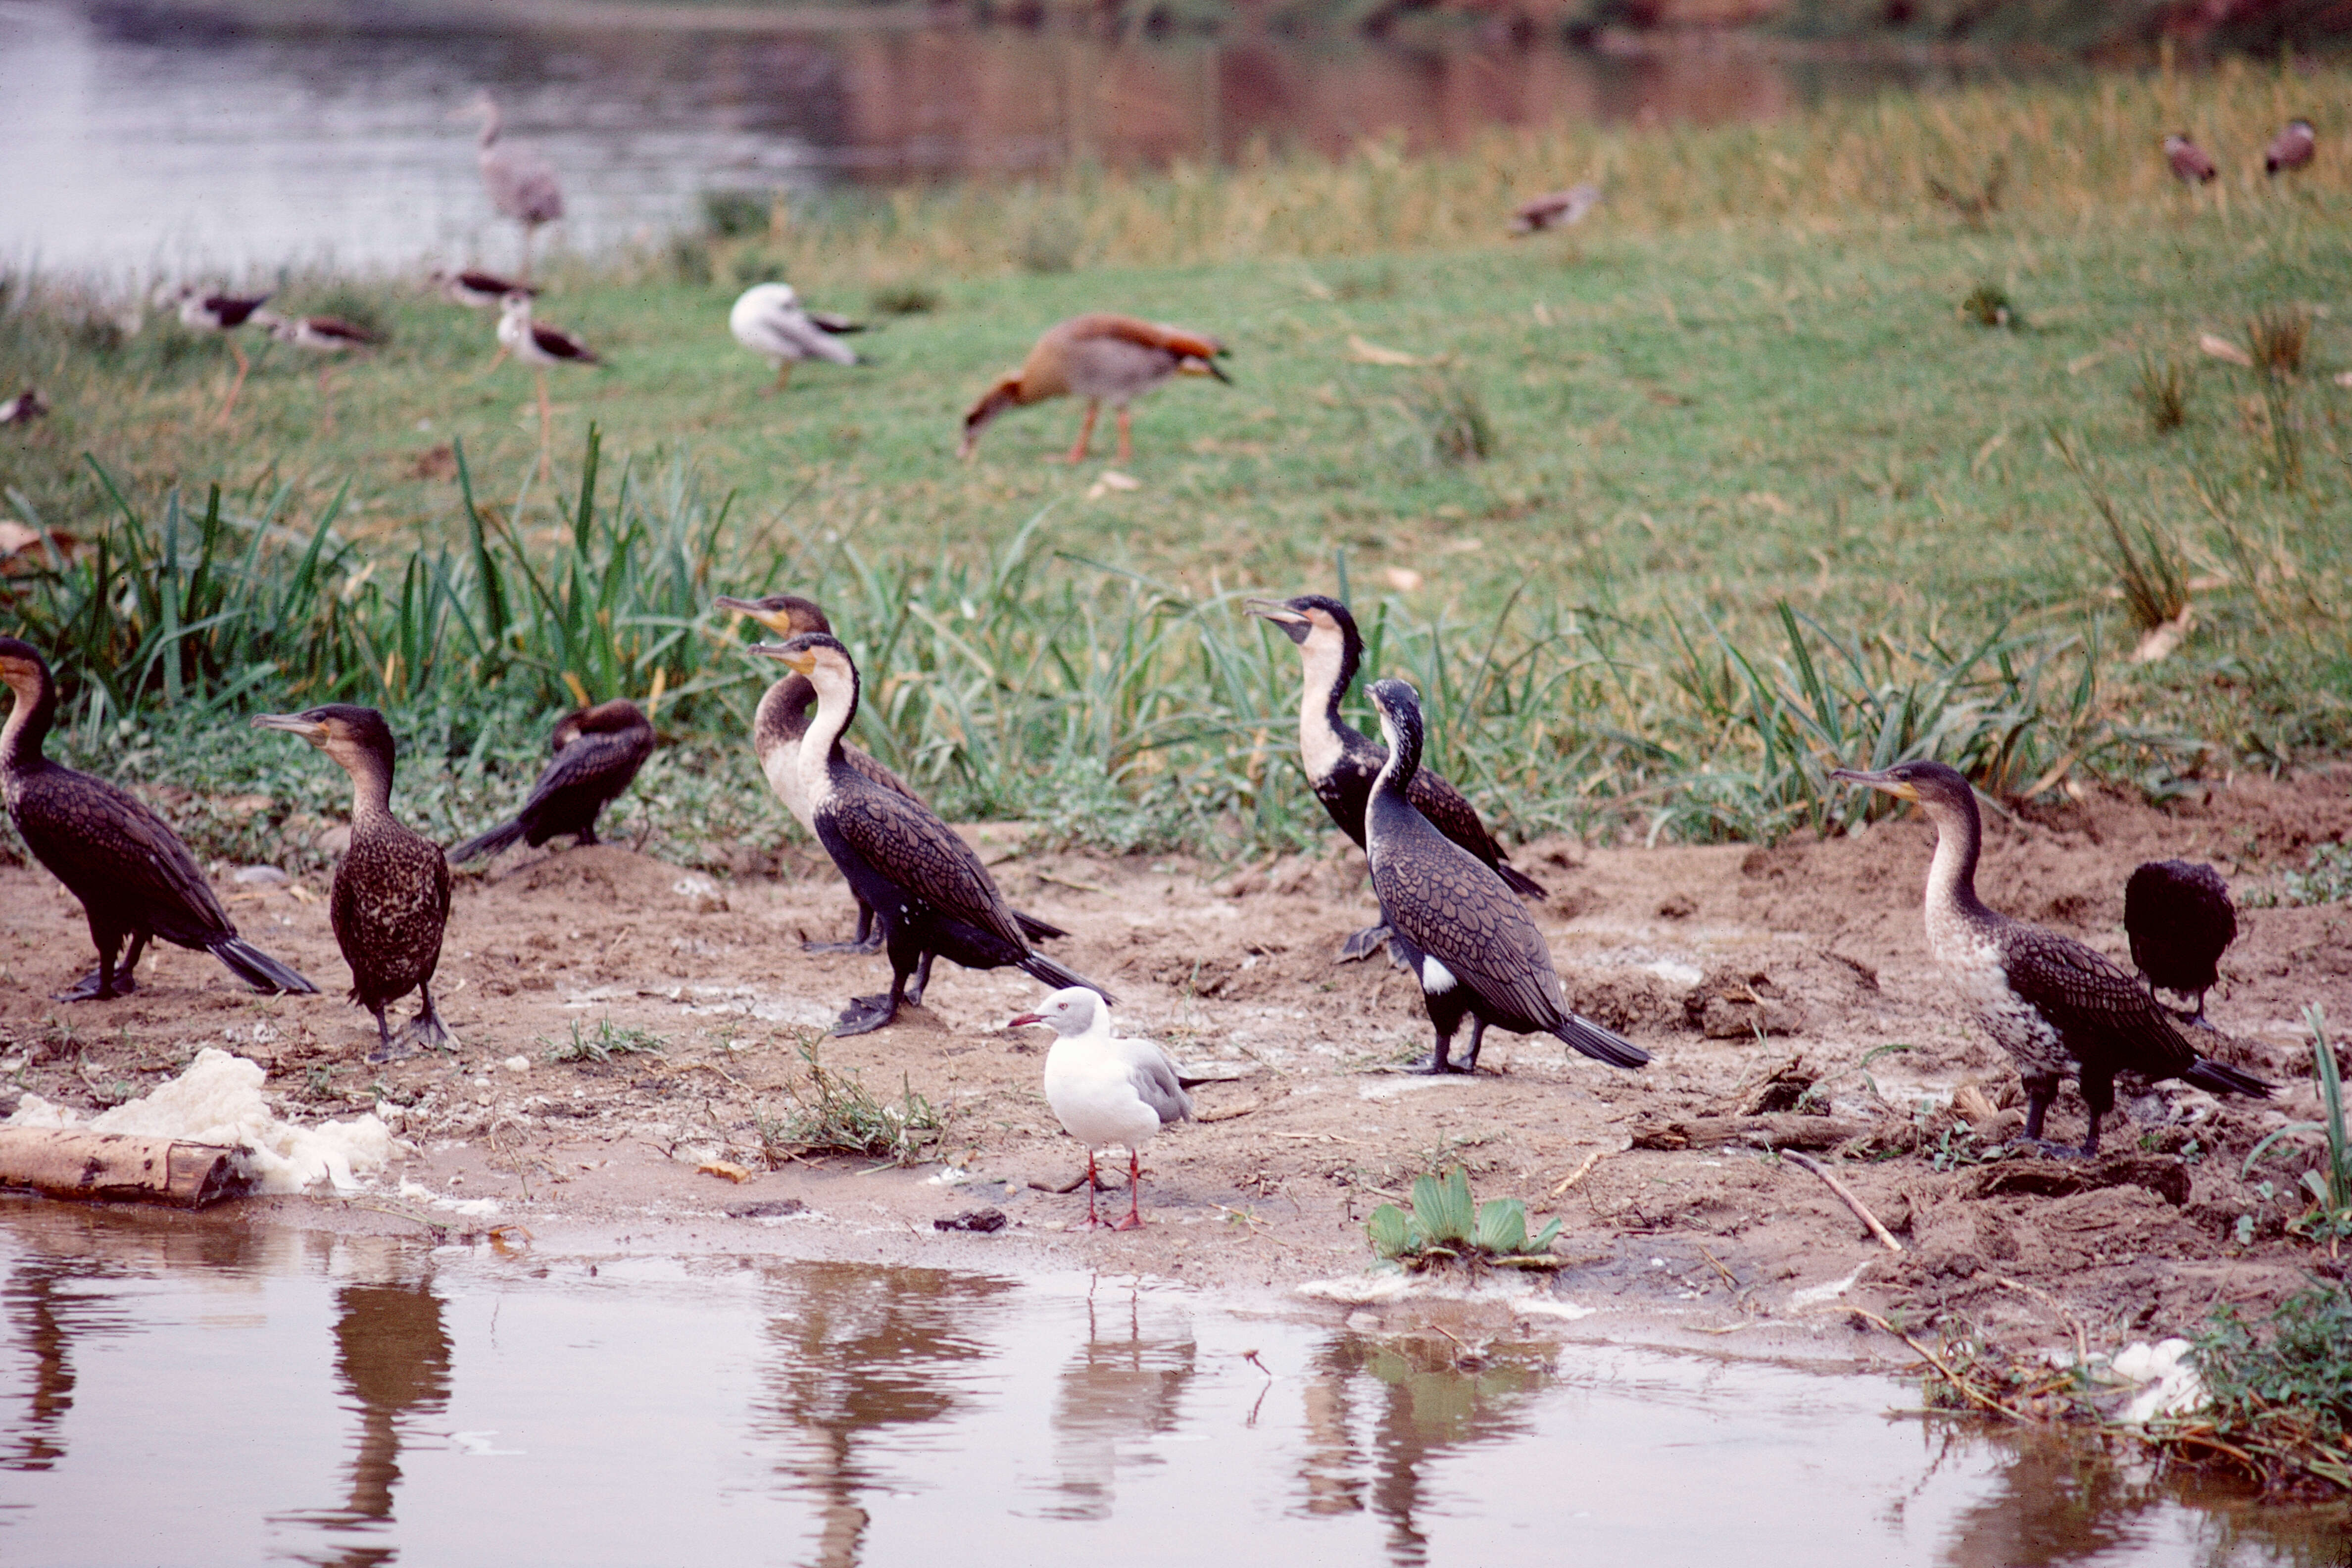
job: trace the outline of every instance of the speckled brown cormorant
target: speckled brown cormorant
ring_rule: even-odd
[[[99,957],[99,969],[56,996],[58,1001],[103,1000],[133,991],[135,966],[151,937],[211,953],[250,986],[264,993],[315,994],[317,988],[302,975],[243,941],[184,845],[153,811],[115,785],[46,759],[42,747],[58,705],[55,684],[45,662],[31,643],[0,637],[0,676],[15,698],[5,728],[0,728],[0,790],[19,834],[35,857],[80,900]]]
[[[596,844],[595,821],[601,811],[627,788],[656,745],[655,730],[646,717],[631,700],[615,700],[569,714],[556,726],[550,742],[553,753],[516,817],[462,844],[446,857],[452,865],[498,854],[520,839],[535,847],[560,835],[574,835],[578,845]]]
[[[1403,681],[1384,679],[1369,689],[1388,749],[1365,809],[1366,847],[1392,952],[1419,980],[1435,1035],[1435,1049],[1420,1071],[1472,1073],[1488,1025],[1518,1033],[1549,1033],[1586,1056],[1622,1068],[1643,1066],[1650,1056],[1620,1036],[1566,1009],[1548,944],[1496,869],[1438,829],[1414,804],[1410,787],[1423,745],[1423,721],[1416,693]],[[1452,1039],[1465,1016],[1473,1020],[1470,1048],[1458,1065],[1448,1058]]]
[[[920,802],[868,778],[846,762],[842,738],[857,709],[860,677],[845,647],[830,635],[812,633],[753,648],[808,678],[817,695],[817,712],[796,756],[802,786],[807,793],[815,833],[860,900],[875,910],[892,964],[893,982],[888,994],[856,997],[835,1026],[836,1037],[880,1029],[893,1019],[902,1001],[919,1004],[935,955],[977,970],[1013,964],[1051,987],[1086,985],[1113,1000],[1103,987],[1030,948],[1016,920],[972,848]]]
[[[2114,1106],[2114,1080],[2120,1071],[2152,1079],[2178,1078],[2212,1092],[2268,1097],[2272,1086],[2242,1071],[2198,1056],[2168,1013],[2123,968],[2083,943],[1990,910],[1979,898],[1973,884],[1981,845],[1981,822],[1973,790],[1965,776],[1944,763],[1922,761],[1900,763],[1881,773],[1835,769],[1834,776],[1923,805],[1937,829],[1937,844],[1927,883],[1924,918],[1933,956],[1958,980],[1983,1028],[2018,1062],[2028,1097],[2025,1142],[2047,1150],[2042,1136],[2044,1119],[2063,1076],[2077,1074],[2089,1113],[2083,1156],[2096,1154],[2100,1121]]]
[[[334,703],[290,715],[257,715],[254,726],[299,735],[349,773],[354,788],[350,843],[333,879],[331,902],[331,926],[354,978],[350,998],[375,1016],[380,1042],[370,1061],[388,1061],[416,1045],[443,1047],[456,1043],[437,1016],[428,987],[438,963],[451,898],[451,878],[441,847],[397,821],[389,805],[397,745],[383,716],[372,708]],[[395,1039],[385,1018],[388,1006],[413,989],[420,994],[420,1009]]]
[[[1386,759],[1385,750],[1340,718],[1339,706],[1361,666],[1363,642],[1349,610],[1336,599],[1309,594],[1284,601],[1247,600],[1250,613],[1275,623],[1299,647],[1304,670],[1299,715],[1301,756],[1311,785],[1335,824],[1361,847],[1366,844],[1365,813],[1374,777]],[[1411,774],[1411,803],[1441,832],[1492,869],[1513,891],[1539,900],[1547,896],[1545,889],[1505,862],[1503,852],[1469,802],[1449,782],[1425,768]],[[1383,929],[1376,926],[1354,932],[1341,949],[1342,961],[1362,958],[1380,947]]]
[[[797,764],[800,743],[806,732],[816,700],[814,686],[802,675],[789,673],[768,689],[755,713],[751,745],[772,791],[812,837],[816,830],[810,804]],[[831,634],[830,623],[820,607],[807,598],[792,595],[772,595],[754,601],[722,595],[713,601],[719,607],[745,615],[784,639],[808,633]],[[866,778],[929,809],[923,799],[891,771],[864,751],[845,742],[841,748],[845,763]],[[868,953],[881,950],[882,939],[869,905],[858,899],[856,936],[849,942],[803,942],[804,952]],[[1016,909],[1013,914],[1031,942],[1067,936],[1065,930]]]
[[[2141,864],[2126,881],[2125,921],[2133,962],[2148,981],[2152,996],[2158,987],[2197,996],[2194,1023],[2205,1024],[2205,993],[2219,982],[2218,963],[2237,934],[2236,919],[2227,883],[2213,867],[2174,859]]]

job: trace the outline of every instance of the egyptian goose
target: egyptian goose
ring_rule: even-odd
[[[837,338],[866,330],[863,324],[832,313],[806,310],[799,302],[794,289],[788,284],[772,281],[748,289],[732,305],[729,320],[730,332],[746,349],[769,360],[778,374],[768,393],[781,392],[787,384],[793,365],[804,359],[816,358],[849,367],[861,363],[858,356]]]
[[[1085,461],[1100,405],[1108,400],[1116,411],[1118,434],[1118,462],[1126,463],[1132,458],[1129,402],[1177,374],[1208,375],[1230,384],[1230,379],[1214,361],[1227,351],[1218,340],[1185,330],[1114,313],[1087,313],[1055,325],[1039,339],[1018,372],[1003,377],[967,412],[959,458],[971,458],[982,430],[1003,410],[1071,394],[1087,398],[1087,405],[1077,438],[1066,460],[1073,464]]]

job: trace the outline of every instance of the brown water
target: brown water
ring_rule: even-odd
[[[1475,1373],[1418,1340],[1376,1340],[1138,1280],[1063,1276],[1034,1280],[757,1257],[560,1258],[246,1226],[232,1219],[104,1213],[0,1199],[0,1561],[15,1565],[119,1563],[1307,1563],[2176,1564],[2336,1563],[2352,1548],[2342,1517],[2167,1485],[2064,1447],[2035,1447],[1888,1415],[1916,1392],[1887,1379],[1591,1345],[1504,1345]]]
[[[1412,147],[1456,145],[1486,126],[1626,121],[1706,121],[1780,114],[1811,98],[1945,79],[1929,67],[1797,64],[1731,47],[1626,59],[1551,45],[1520,47],[1447,32],[1420,45],[1269,37],[1161,39],[961,24],[787,28],[755,8],[605,7],[590,23],[527,26],[396,0],[289,15],[286,0],[177,5],[134,0],[0,0],[0,102],[7,106],[7,172],[0,187],[0,263],[88,271],[218,269],[265,280],[282,265],[407,266],[426,256],[512,265],[516,241],[489,214],[477,181],[470,131],[447,116],[481,88],[497,93],[517,134],[541,145],[564,182],[570,212],[551,238],[584,252],[651,238],[698,218],[700,192],[730,186],[797,191],[971,172],[1040,171],[1083,159],[1123,165],[1227,160],[1255,142],[1339,151],[1368,136],[1395,135]]]

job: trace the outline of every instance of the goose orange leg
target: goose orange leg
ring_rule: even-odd
[[[1118,436],[1118,462],[1123,467],[1131,462],[1132,448],[1129,408],[1122,404],[1116,411]]]
[[[1099,401],[1089,399],[1076,442],[1064,460],[1074,466],[1084,462],[1087,456],[1091,437],[1099,411]]]

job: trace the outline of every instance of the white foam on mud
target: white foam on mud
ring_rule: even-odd
[[[98,1132],[162,1137],[238,1148],[243,1170],[258,1193],[289,1194],[326,1182],[339,1194],[359,1191],[362,1178],[383,1168],[396,1153],[409,1151],[373,1111],[348,1121],[302,1125],[276,1118],[261,1091],[267,1076],[258,1063],[207,1047],[181,1075],[144,1096],[90,1118],[27,1092],[5,1125],[40,1128],[80,1128]]]
[[[1799,1310],[1831,1301],[1842,1296],[1858,1281],[1862,1269],[1859,1265],[1853,1272],[1842,1279],[1793,1291],[1789,1299],[1790,1307]]]
[[[1474,1082],[1475,1076],[1468,1074],[1425,1075],[1397,1075],[1379,1078],[1360,1086],[1360,1097],[1364,1100],[1377,1101],[1390,1100],[1402,1095]]]

